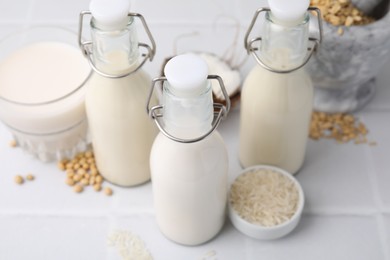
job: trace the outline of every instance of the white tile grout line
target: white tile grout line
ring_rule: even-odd
[[[179,28],[185,27],[192,28],[193,26],[197,27],[208,27],[208,28],[213,26],[213,21],[197,21],[165,20],[151,20],[147,22],[148,26],[174,27]],[[32,16],[34,8],[31,5],[29,12],[27,13],[27,17],[26,22],[31,24],[54,23],[59,23],[69,25],[78,24],[78,16],[76,16],[74,20],[67,20],[45,19],[36,19],[32,20]],[[218,23],[218,26],[229,27],[233,27],[236,25],[232,22],[228,21],[222,21]],[[7,20],[0,20],[0,25],[7,25],[10,23],[19,23],[19,21]],[[240,26],[241,29],[246,27]]]
[[[120,217],[129,217],[139,215],[147,215],[154,216],[154,210],[146,208],[136,208],[125,210],[116,210],[112,208],[108,210],[106,209],[99,209],[95,210],[91,209],[85,210],[76,209],[72,210],[56,210],[48,209],[50,210],[40,209],[18,209],[0,210],[0,218],[3,217],[45,217],[84,218],[96,218],[103,217],[107,218],[111,217],[115,218]]]
[[[109,214],[107,221],[108,219],[108,227],[106,231],[106,240],[107,242],[109,235],[110,237],[110,232],[111,232],[116,229],[115,228],[117,224],[116,218],[114,216],[110,215]],[[109,248],[106,243],[105,251],[106,255],[105,256],[106,259],[110,259],[110,252]]]
[[[32,19],[34,7],[34,4],[35,0],[30,0],[29,3],[28,11],[26,15],[26,20],[24,21],[26,21],[24,26],[26,27],[30,26]]]
[[[362,208],[352,208],[330,207],[319,207],[317,208],[312,208],[309,210],[305,210],[304,208],[303,214],[306,215],[311,215],[332,216],[345,216],[364,217],[370,217],[375,216],[380,213],[383,212],[376,209],[366,208],[360,207]]]
[[[119,209],[115,207],[111,207],[108,209],[86,209],[88,210],[72,209],[67,210],[59,209],[0,209],[0,217],[20,216],[33,217],[72,217],[79,218],[85,217],[89,218],[100,217],[129,217],[137,215],[147,215],[154,216],[155,212],[153,208],[140,208],[140,207],[129,209]],[[361,208],[349,209],[345,209],[326,207],[318,208],[303,212],[304,215],[309,215],[352,217],[374,217],[378,215],[385,214],[390,215],[390,210],[386,209],[381,210]]]
[[[108,224],[108,228],[106,232],[106,241],[107,241],[110,234],[114,230],[118,228],[117,225],[117,218],[115,215],[111,214],[109,214],[108,218],[107,216]],[[120,199],[118,196],[114,196],[113,200],[110,206],[112,206],[109,208],[113,211],[111,212],[117,212],[117,210],[120,210]],[[105,249],[106,255],[106,259],[110,259],[110,251],[108,246],[106,246]]]
[[[369,146],[365,148],[367,159],[368,159],[367,172],[373,195],[374,202],[379,211],[376,215],[377,228],[380,238],[381,245],[384,256],[386,260],[390,260],[390,247],[387,243],[388,238],[389,239],[388,235],[386,231],[386,226],[384,218],[384,213],[385,213],[382,201],[380,196],[378,183],[377,174],[374,165],[373,155]]]

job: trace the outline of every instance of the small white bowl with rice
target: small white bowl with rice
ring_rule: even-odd
[[[304,206],[304,194],[301,186],[295,178],[291,174],[284,170],[276,167],[263,165],[258,165],[243,170],[235,180],[231,186],[229,194],[229,200],[228,204],[229,216],[233,226],[241,232],[250,237],[257,239],[268,240],[280,238],[290,233],[299,223]]]

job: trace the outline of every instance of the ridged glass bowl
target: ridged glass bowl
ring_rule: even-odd
[[[2,93],[0,87],[0,120],[6,125],[13,135],[18,145],[30,154],[43,161],[51,161],[61,159],[65,157],[71,157],[77,153],[86,149],[88,144],[86,115],[84,105],[84,98],[85,92],[84,85],[91,74],[88,68],[84,76],[80,82],[70,88],[67,93],[63,93],[54,98],[40,102],[22,102],[5,97]],[[36,26],[13,33],[0,41],[0,65],[9,55],[22,48],[36,43],[47,42],[65,43],[78,48],[77,41],[77,34],[69,30],[63,28],[51,26]],[[17,71],[6,84],[13,84],[12,77],[25,77],[25,71]],[[34,85],[27,85],[26,88],[34,88]],[[42,77],[41,73],[36,77]]]

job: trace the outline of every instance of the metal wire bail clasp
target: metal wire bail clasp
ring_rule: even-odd
[[[84,15],[91,15],[91,11],[83,11],[80,13],[79,20],[78,43],[84,55],[87,59],[91,67],[94,71],[102,76],[109,78],[121,78],[126,77],[136,72],[144,65],[147,60],[152,61],[155,55],[156,49],[156,45],[154,39],[144,18],[141,14],[135,13],[128,13],[128,17],[134,17],[140,19],[146,32],[152,47],[147,44],[142,42],[138,43],[138,47],[143,47],[147,52],[140,55],[144,58],[143,59],[138,66],[134,69],[123,73],[118,75],[114,75],[105,73],[98,69],[95,65],[92,59],[92,41],[83,41],[83,32],[82,34]]]
[[[174,141],[182,143],[192,143],[197,142],[202,140],[212,133],[218,126],[222,119],[226,118],[227,115],[230,110],[231,102],[221,77],[216,75],[209,75],[206,79],[216,80],[218,81],[221,89],[226,101],[226,108],[223,104],[217,103],[213,103],[214,111],[214,117],[212,125],[210,130],[206,133],[198,137],[191,139],[183,139],[173,136],[165,130],[159,120],[160,117],[164,117],[162,113],[158,113],[157,110],[161,110],[163,107],[163,105],[157,105],[150,108],[151,99],[153,95],[154,89],[158,82],[163,82],[167,81],[166,77],[162,77],[156,78],[152,81],[152,83],[147,103],[146,109],[148,114],[155,122],[159,130],[167,137]]]
[[[258,48],[252,45],[257,42],[261,42],[262,38],[263,37],[259,37],[249,40],[249,37],[256,22],[260,13],[265,12],[269,12],[271,8],[261,8],[257,10],[246,33],[244,41],[245,48],[249,54],[251,53],[254,57],[260,66],[272,72],[279,73],[289,73],[299,69],[306,65],[314,52],[322,42],[323,27],[322,26],[321,12],[319,8],[315,7],[309,7],[307,11],[312,11],[316,12],[319,31],[318,34],[318,38],[309,37],[309,41],[313,43],[312,46],[308,46],[308,52],[302,64],[290,69],[285,70],[281,70],[275,69],[269,66],[265,63],[263,61],[256,52]]]

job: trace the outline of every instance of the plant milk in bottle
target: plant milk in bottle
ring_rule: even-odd
[[[260,50],[261,58],[271,69],[258,65],[250,72],[244,83],[242,93],[240,131],[239,158],[243,168],[259,164],[265,164],[278,166],[294,174],[300,169],[303,163],[308,135],[309,125],[312,109],[313,89],[311,79],[302,67],[291,72],[285,72],[302,64],[307,52],[309,15],[307,11],[309,0],[291,0],[287,2],[282,0],[269,0],[270,10],[266,12],[263,34]],[[272,69],[281,71],[283,73],[271,71]]]
[[[173,58],[168,62],[164,70],[167,80],[163,87],[163,107],[162,126],[170,136],[160,132],[156,138],[152,149],[150,161],[152,175],[153,195],[157,221],[161,231],[169,239],[184,245],[195,245],[203,243],[214,237],[221,229],[224,224],[228,185],[227,181],[228,167],[227,151],[223,140],[217,130],[209,133],[212,126],[214,109],[212,99],[211,85],[207,79],[208,65],[200,58],[193,54],[184,54]],[[208,135],[201,140],[195,139],[204,135]]]
[[[157,133],[157,129],[145,113],[145,104],[148,94],[148,89],[151,81],[148,75],[141,69],[127,76],[114,77],[135,70],[139,65],[138,43],[136,37],[134,19],[128,16],[129,4],[126,0],[108,1],[92,0],[90,7],[92,15],[91,25],[93,53],[93,62],[98,70],[106,75],[95,72],[87,84],[86,103],[86,108],[93,146],[98,170],[108,181],[121,186],[131,186],[143,183],[150,179],[149,157],[152,144]]]

